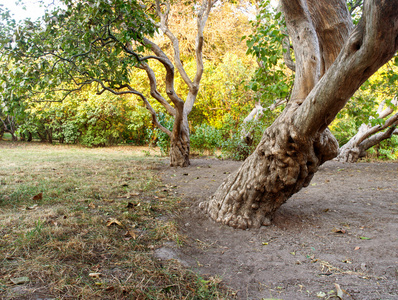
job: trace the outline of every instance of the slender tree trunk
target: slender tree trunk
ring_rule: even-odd
[[[189,156],[190,152],[190,148],[189,129],[187,120],[186,118],[186,122],[181,122],[183,123],[178,127],[175,121],[171,137],[170,146],[170,165],[176,167],[186,167],[190,165]]]
[[[289,104],[281,115],[265,132],[261,141],[256,150],[243,164],[236,174],[230,175],[208,202],[204,202],[200,205],[213,220],[237,228],[257,227],[270,224],[275,211],[292,195],[309,184],[314,174],[322,163],[335,157],[338,151],[337,141],[329,131],[327,127],[344,105],[363,82],[394,55],[398,46],[398,0],[370,0],[366,2],[362,21],[351,34],[352,22],[344,0],[317,1],[313,0],[282,0],[283,9],[289,32],[294,45],[296,61],[296,71],[295,84]]]
[[[0,125],[0,141],[2,139],[5,131],[5,128],[3,124],[1,122]]]

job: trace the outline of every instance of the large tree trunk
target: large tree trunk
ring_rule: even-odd
[[[296,71],[295,84],[289,104],[279,118],[266,130],[262,139],[256,150],[243,164],[236,174],[231,175],[218,189],[214,196],[207,202],[201,203],[201,207],[216,221],[238,228],[257,227],[270,224],[275,211],[292,195],[308,185],[320,165],[327,160],[334,158],[337,154],[338,144],[327,128],[338,112],[364,81],[395,54],[398,46],[398,0],[370,0],[366,2],[362,21],[351,34],[352,22],[344,0],[281,0],[290,36],[293,42],[296,60]]]

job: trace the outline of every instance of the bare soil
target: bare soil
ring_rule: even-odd
[[[213,194],[218,186],[228,174],[237,170],[241,163],[237,162],[212,159],[192,159],[190,168],[175,168],[165,167],[161,172],[164,183],[173,186],[186,208],[178,218],[181,231],[187,238],[183,246],[179,247],[171,243],[158,251],[159,257],[165,259],[176,259],[187,265],[195,271],[208,276],[220,276],[227,286],[236,291],[236,299],[251,299],[274,298],[287,300],[292,299],[338,299],[337,294],[343,299],[398,299],[398,163],[367,163],[345,164],[332,161],[325,163],[316,174],[309,187],[302,190],[281,207],[274,219],[272,225],[258,229],[238,230],[216,223],[207,218],[198,208],[198,204]]]

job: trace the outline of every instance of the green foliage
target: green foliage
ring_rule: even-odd
[[[44,103],[31,103],[30,108],[26,110],[26,118],[21,122],[19,130],[20,135],[32,134],[34,138],[39,138],[44,141],[51,141],[56,140],[62,143],[79,143],[86,146],[102,146],[111,145],[123,142],[127,142],[135,144],[147,144],[152,133],[150,120],[144,108],[138,105],[134,100],[123,97],[110,96],[109,94],[97,95],[88,91],[78,93],[62,102]]]
[[[62,0],[60,7],[52,12],[47,12],[43,19],[32,22],[27,20],[17,25],[8,18],[7,26],[3,24],[1,30],[5,38],[0,41],[2,43],[1,58],[4,62],[0,78],[0,91],[7,102],[18,101],[29,99],[44,100],[53,100],[55,94],[62,92],[65,98],[73,89],[80,88],[86,84],[97,83],[99,89],[108,88],[119,88],[130,81],[130,70],[138,63],[137,58],[145,49],[142,42],[144,35],[153,35],[155,30],[142,6],[136,1],[116,0],[109,1],[101,0],[76,1]],[[127,50],[126,42],[137,41]]]
[[[368,79],[354,95],[344,108],[340,111],[335,120],[330,127],[333,133],[341,146],[348,142],[358,131],[361,124],[369,124],[372,126],[384,124],[385,120],[379,119],[377,111],[381,102],[385,101],[387,106],[391,107],[397,112],[396,107],[391,106],[391,101],[398,93],[397,81],[398,77],[396,74],[398,70],[398,58],[396,55],[391,61],[384,66]],[[383,141],[373,149],[368,150],[369,153],[383,159],[396,159],[398,153],[395,150],[397,137],[393,136],[390,140]]]
[[[193,124],[200,124],[204,123],[217,128],[221,128],[224,122],[223,119],[226,114],[230,114],[237,120],[245,117],[251,109],[253,105],[253,92],[245,88],[254,73],[254,68],[253,61],[247,57],[240,57],[236,54],[228,52],[221,58],[221,62],[217,64],[209,62],[205,62],[205,69],[203,77],[201,81],[201,88],[194,107],[190,115],[190,119]]]
[[[279,112],[274,112],[266,111],[264,115],[260,119],[251,121],[244,124],[241,124],[236,128],[233,122],[231,122],[231,118],[225,118],[225,124],[220,130],[223,134],[223,140],[221,143],[221,148],[223,156],[235,160],[243,160],[247,158],[256,148],[260,141],[266,128],[271,125],[275,117]],[[250,132],[251,140],[244,140],[242,137],[243,128],[245,132]]]
[[[397,135],[393,135],[390,139],[382,141],[379,145],[376,145],[376,146],[369,149],[368,152],[370,155],[370,157],[374,156],[378,158],[378,159],[387,160],[394,160],[398,159],[398,137]]]
[[[260,10],[256,18],[252,23],[254,33],[245,38],[248,48],[247,53],[255,56],[260,65],[250,83],[248,87],[256,93],[256,97],[264,104],[270,104],[277,99],[283,99],[288,97],[289,95],[293,80],[293,75],[285,66],[283,60],[283,54],[285,50],[282,46],[283,41],[287,36],[282,32],[286,31],[285,22],[280,12],[276,12],[276,9],[272,7],[269,0],[266,0],[260,6]]]
[[[169,135],[168,135],[158,128],[155,128],[153,132],[153,139],[156,140],[156,145],[160,148],[162,155],[168,155],[170,148],[170,139]],[[173,118],[168,115],[167,115],[162,112],[161,111],[158,115],[158,119],[160,124],[166,128],[170,130],[172,130],[174,122]]]
[[[198,151],[199,153],[203,153],[204,151],[208,151],[214,154],[215,150],[221,146],[220,143],[222,139],[221,131],[213,127],[206,124],[202,124],[194,127],[193,132],[190,137],[190,143],[191,147],[194,151]]]

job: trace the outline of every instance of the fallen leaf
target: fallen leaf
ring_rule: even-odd
[[[105,287],[105,291],[112,291],[116,288],[114,286],[110,286],[106,288]]]
[[[133,208],[141,206],[140,205],[140,203],[136,203],[128,202],[127,207],[128,208]]]
[[[331,230],[335,233],[344,234],[346,233],[346,230],[342,228],[333,228],[333,230]]]
[[[93,273],[89,273],[89,277],[95,278],[99,278],[102,274],[97,272]]]
[[[336,288],[337,295],[341,300],[343,297],[343,290],[341,289],[339,284],[335,283],[334,284]]]
[[[42,200],[43,196],[43,193],[42,192],[38,194],[33,197],[32,199],[36,201],[38,200]]]
[[[268,245],[270,243],[266,242],[262,242],[262,245]]]
[[[124,228],[124,226],[121,222],[114,218],[109,218],[111,219],[108,219],[106,226],[109,227],[113,225],[116,225],[120,227]]]
[[[357,246],[357,247],[354,248],[354,251],[359,250],[361,248]]]
[[[358,237],[363,240],[370,240],[371,238],[366,237],[362,236]]]
[[[32,210],[37,209],[38,205],[39,204],[35,204],[31,206],[27,206],[26,209],[27,210]]]
[[[317,295],[318,298],[322,298],[326,297],[326,293],[325,293],[321,291],[322,292],[318,292]]]
[[[10,278],[11,282],[16,285],[18,285],[30,282],[30,279],[27,277],[19,277],[15,278]]]
[[[134,239],[134,241],[137,237],[137,235],[135,231],[131,229],[132,230],[125,231],[127,232],[123,235],[126,237],[130,237]]]
[[[95,208],[96,208],[95,204],[92,202],[87,206],[94,209]]]
[[[295,256],[297,254],[294,252],[290,252],[291,255]]]

